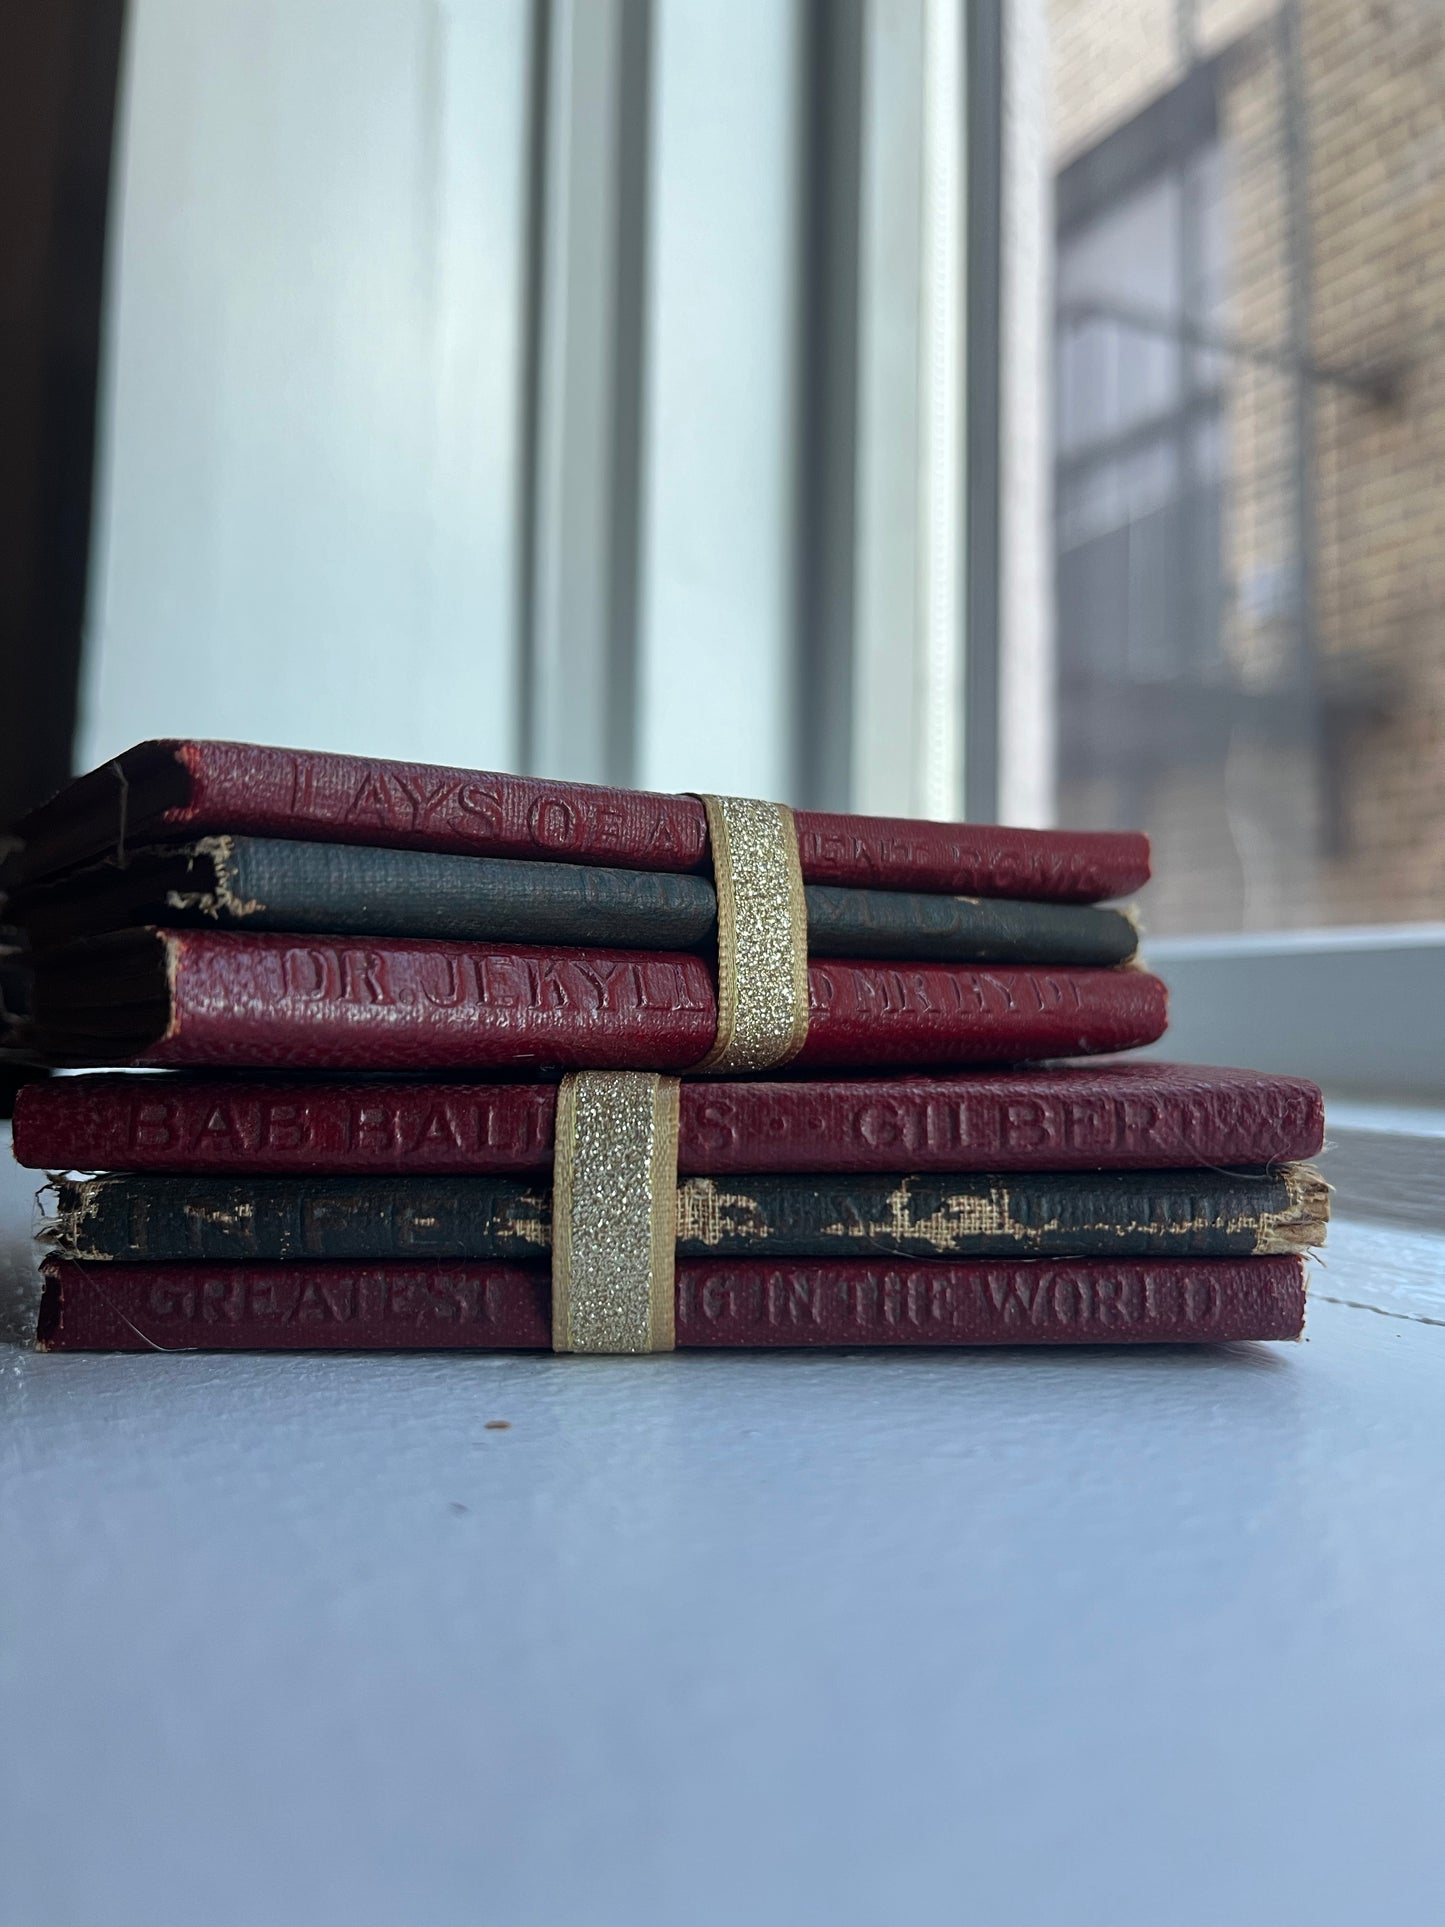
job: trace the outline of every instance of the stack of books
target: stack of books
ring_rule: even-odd
[[[678,1346],[1054,1343],[1295,1338],[1303,1327],[1306,1252],[1323,1238],[1327,1192],[1307,1164],[1324,1135],[1320,1093],[1303,1080],[1117,1058],[1165,1031],[1164,987],[1138,965],[1135,920],[1116,907],[1148,878],[1148,845],[1137,835],[1033,831],[796,813],[808,955],[806,1033],[786,1064],[740,1077],[696,1076],[718,1033],[717,920],[707,814],[700,800],[226,743],[148,743],[72,784],[27,820],[2,876],[17,958],[4,1044],[12,1059],[107,1074],[55,1076],[21,1088],[13,1144],[21,1163],[53,1173],[38,1340],[50,1349],[540,1347],[551,1346],[552,1163],[559,1074],[593,1069],[677,1074],[675,1342]]]

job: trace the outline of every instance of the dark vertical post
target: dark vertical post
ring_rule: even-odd
[[[522,769],[534,769],[537,739],[536,690],[532,668],[536,645],[537,504],[541,389],[541,355],[547,196],[547,142],[552,0],[532,0],[524,228],[526,253],[523,326],[524,390],[522,399],[521,466],[516,497],[518,505],[515,573],[516,693],[515,739]]]
[[[800,399],[796,493],[797,543],[795,636],[796,802],[803,807],[845,809],[851,804],[858,371],[859,240],[863,85],[863,0],[811,0],[804,13],[800,119],[802,133],[799,334],[797,349]]]
[[[967,445],[965,456],[965,726],[964,759],[965,814],[971,820],[992,821],[998,814],[999,781],[1000,529],[1000,456],[1001,252],[1003,181],[1004,0],[972,0],[966,15],[966,279],[965,362]]]
[[[110,177],[125,18],[124,0],[51,0],[51,5],[7,10],[0,26],[0,315],[6,345],[0,384],[5,433],[0,440],[0,687],[0,827],[12,821],[70,777],[89,572]]]
[[[616,218],[611,556],[605,756],[610,782],[629,787],[637,780],[637,752],[639,575],[641,554],[643,385],[646,347],[646,254],[648,233],[652,24],[652,0],[622,0]]]
[[[652,0],[553,0],[539,16],[533,44],[527,382],[518,635],[523,689],[518,723],[524,764],[532,770],[562,768],[593,782],[627,782],[635,776],[644,376],[651,119]]]

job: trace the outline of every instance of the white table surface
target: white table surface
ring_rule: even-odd
[[[1441,1832],[1445,1765],[1445,1327],[1445,1240],[1342,1224],[1316,1285],[1306,1345],[1152,1353],[692,1356],[638,1362],[500,1358],[45,1357],[4,1349],[0,1913],[19,1927],[251,1927],[754,1923],[1099,1923],[1101,1927],[1437,1921],[1445,1911]],[[28,1178],[5,1161],[12,1303],[27,1292]]]

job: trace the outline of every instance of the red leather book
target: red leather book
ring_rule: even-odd
[[[1324,1116],[1320,1091],[1306,1080],[1273,1074],[1135,1060],[941,1076],[684,1081],[680,1106],[679,1169],[684,1174],[799,1172],[1101,1170],[1265,1165],[1314,1157],[1323,1146]],[[16,1100],[13,1141],[16,1159],[33,1169],[177,1172],[494,1174],[550,1171],[556,1087],[537,1083],[244,1080],[121,1074],[48,1079],[22,1088]]]
[[[154,740],[73,782],[17,826],[23,845],[9,872],[17,881],[37,877],[128,843],[210,833],[299,838],[477,855],[555,858],[661,871],[706,869],[708,847],[703,807],[692,797],[603,788],[502,774],[224,742]],[[1149,878],[1148,839],[1137,833],[1041,831],[800,811],[796,815],[803,875],[807,882],[1084,902],[1133,893]]]
[[[33,996],[33,1047],[40,1058],[60,1064],[223,1065],[229,1068],[517,1070],[542,1066],[683,1069],[702,1059],[716,1034],[715,992],[709,966],[697,955],[457,944],[430,940],[327,940],[261,933],[141,930],[45,953],[37,962]],[[1151,975],[1134,969],[1042,970],[815,960],[809,965],[810,1025],[797,1066],[939,1065],[1121,1050],[1155,1041],[1166,1025],[1165,987]]]
[[[686,1260],[677,1267],[676,1338],[678,1348],[1167,1343],[1299,1338],[1304,1326],[1305,1272],[1297,1256],[1208,1260],[921,1263],[850,1261],[829,1264]],[[47,1259],[37,1341],[46,1350],[238,1350],[547,1349],[550,1345],[550,1283],[546,1268],[496,1264],[276,1264],[263,1266],[95,1265]]]

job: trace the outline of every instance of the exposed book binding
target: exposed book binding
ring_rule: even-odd
[[[1134,1060],[928,1076],[683,1082],[680,1095],[679,1170],[685,1174],[842,1171],[985,1172],[1261,1165],[1312,1158],[1323,1147],[1324,1117],[1321,1092],[1307,1080],[1271,1073]],[[53,1078],[23,1087],[17,1096],[13,1143],[19,1162],[40,1170],[468,1174],[550,1171],[556,1090],[551,1084],[208,1077],[112,1074]]]
[[[676,1267],[677,1347],[1060,1345],[1285,1340],[1301,1335],[1305,1310],[1304,1260],[1280,1256],[1230,1259],[806,1263],[684,1259]],[[551,1344],[550,1284],[546,1268],[482,1262],[466,1264],[87,1265],[53,1258],[46,1261],[37,1340],[45,1350],[204,1350],[549,1349]]]
[[[22,848],[6,868],[9,880],[22,881],[140,842],[217,833],[296,838],[501,857],[555,859],[682,873],[706,868],[708,848],[703,806],[693,797],[602,788],[502,774],[226,742],[169,740],[146,742],[69,785],[17,825]],[[1089,902],[1135,892],[1149,877],[1148,840],[1136,833],[1043,831],[799,811],[796,820],[803,877],[815,883]]]
[[[1299,1252],[1323,1241],[1329,1190],[1309,1166],[1276,1170],[991,1175],[799,1174],[684,1178],[676,1189],[676,1250],[680,1255],[776,1258],[915,1257],[1231,1256]],[[551,1251],[551,1186],[514,1177],[310,1177],[113,1175],[57,1184],[44,1238],[60,1256],[105,1262],[542,1259]]]

